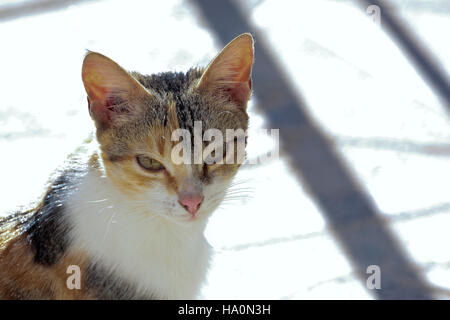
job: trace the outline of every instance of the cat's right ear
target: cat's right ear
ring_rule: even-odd
[[[245,109],[251,94],[252,83],[251,82],[251,76],[254,57],[254,44],[253,37],[248,33],[244,33],[232,40],[218,55],[208,66],[199,81],[197,89],[201,91],[205,91],[229,98],[238,108]]]
[[[125,121],[140,114],[138,101],[146,97],[152,97],[150,93],[135,79],[126,71],[115,62],[104,55],[94,52],[88,52],[84,59],[82,69],[82,78],[88,97],[89,111],[97,126],[108,127],[115,122]]]

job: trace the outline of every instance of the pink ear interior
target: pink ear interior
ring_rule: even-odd
[[[113,107],[122,104],[124,102],[112,93],[111,95],[106,94],[104,99],[100,100],[101,99],[92,100],[88,98],[89,107],[89,111],[96,121],[98,121],[103,124],[107,124],[111,122],[112,117],[120,111],[120,113],[129,113],[129,111],[124,109],[118,110]]]
[[[249,98],[251,90],[251,80],[246,81],[248,82],[240,82],[233,85],[229,88],[225,89],[228,93],[233,101],[237,103],[240,106],[246,103]]]

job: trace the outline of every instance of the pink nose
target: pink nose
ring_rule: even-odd
[[[194,195],[187,195],[179,196],[179,200],[178,200],[182,207],[184,207],[187,211],[193,215],[197,212],[204,198],[204,196],[200,194],[196,194]]]

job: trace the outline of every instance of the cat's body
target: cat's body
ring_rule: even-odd
[[[177,224],[158,216],[146,218],[145,206],[139,206],[122,196],[121,192],[105,177],[97,162],[99,157],[93,155],[88,166],[73,171],[74,163],[70,165],[72,172],[63,172],[51,186],[43,202],[37,210],[29,213],[16,215],[15,219],[24,219],[23,225],[18,226],[21,235],[13,240],[0,256],[0,293],[3,298],[83,298],[124,299],[141,298],[145,299],[194,298],[208,266],[209,248],[203,236],[204,220],[198,220],[188,226]],[[66,282],[70,275],[67,271],[70,265],[78,265],[81,269],[82,280],[81,290],[76,289],[68,290]],[[27,285],[16,285],[24,278]],[[34,290],[29,290],[28,285],[32,286]]]
[[[247,129],[246,103],[250,95],[250,77],[253,58],[253,40],[248,34],[235,38],[205,70],[193,69],[186,73],[165,73],[147,76],[136,73],[129,74],[103,55],[88,53],[83,64],[83,79],[88,95],[89,111],[97,126],[97,137],[86,148],[92,150],[73,155],[51,184],[41,203],[35,209],[0,219],[0,299],[190,299],[196,297],[206,273],[210,256],[210,249],[203,235],[208,216],[222,201],[239,164],[173,164],[171,152],[177,142],[171,140],[174,130],[185,129],[192,133],[195,121],[200,121],[204,130],[214,128],[223,132],[227,129]],[[80,275],[79,286],[73,276]]]

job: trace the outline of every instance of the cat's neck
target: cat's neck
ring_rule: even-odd
[[[70,222],[73,226],[72,233],[72,243],[77,249],[86,251],[94,262],[128,280],[138,287],[138,291],[162,298],[182,298],[193,297],[206,271],[208,256],[208,245],[203,236],[206,221],[194,221],[188,224],[170,220],[159,215],[146,205],[134,202],[120,192],[104,173],[101,167],[91,161],[86,173],[68,199],[67,204]]]

